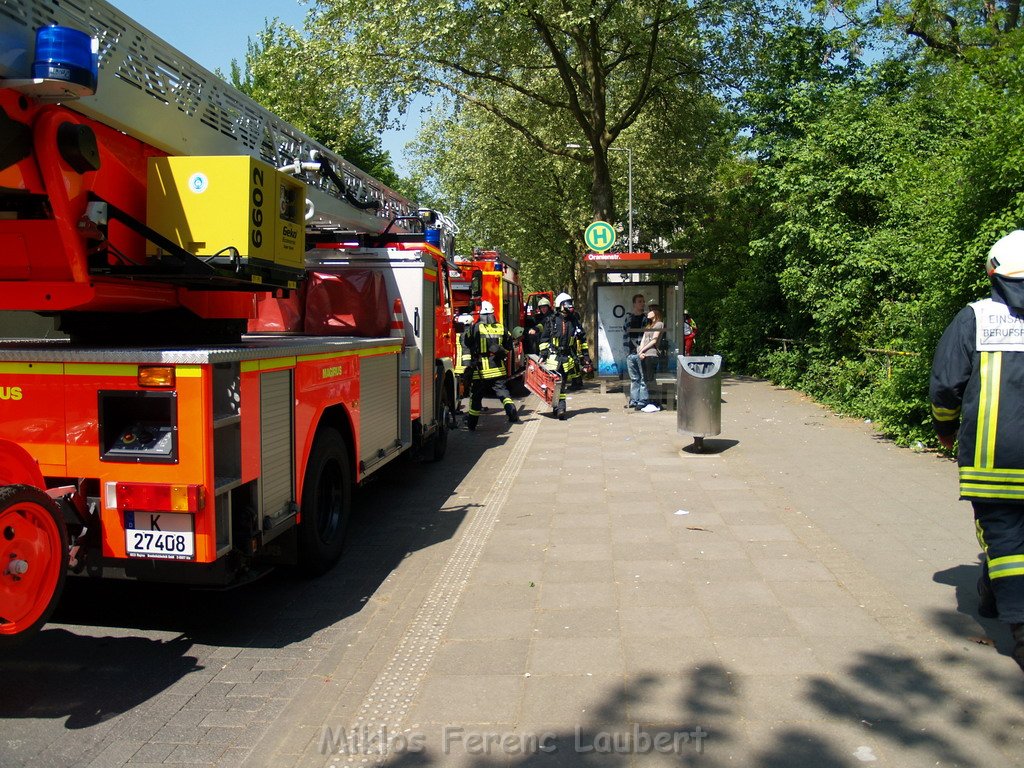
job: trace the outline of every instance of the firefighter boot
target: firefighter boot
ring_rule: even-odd
[[[987,564],[982,566],[983,570],[982,574],[978,580],[977,586],[979,597],[978,613],[981,617],[990,619],[997,618],[998,613],[995,596],[987,572]]]
[[[514,404],[510,403],[506,403],[504,407],[508,422],[511,424],[519,423],[520,419],[519,418],[518,412]]]
[[[475,431],[479,418],[479,416],[473,414],[469,414],[466,421],[467,429],[470,431]]]
[[[566,420],[566,404],[564,400],[560,400],[555,407],[555,413],[558,420]]]
[[[1024,624],[1011,624],[1012,635],[1015,642],[1011,655],[1024,672]]]

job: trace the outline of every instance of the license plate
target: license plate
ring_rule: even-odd
[[[191,560],[195,557],[193,523],[193,516],[189,514],[125,512],[126,532],[126,550],[129,557],[160,559]]]

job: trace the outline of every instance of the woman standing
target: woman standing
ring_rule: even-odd
[[[637,346],[637,351],[627,357],[627,369],[631,380],[630,397],[630,405],[637,410],[645,412],[655,412],[661,410],[658,405],[649,401],[649,391],[647,380],[653,376],[659,353],[659,346],[665,327],[660,307],[652,304],[649,309],[643,335]]]

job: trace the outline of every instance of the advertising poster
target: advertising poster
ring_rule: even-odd
[[[642,292],[648,300],[659,300],[667,311],[666,320],[666,332],[662,345],[662,352],[657,371],[674,373],[678,351],[677,334],[672,322],[677,313],[677,292],[675,286],[668,286],[667,290],[658,290],[664,287],[654,284],[631,284],[615,283],[596,285],[597,320],[596,324],[597,354],[595,361],[598,377],[627,379],[626,358],[628,351],[628,337],[625,331],[626,316],[632,306],[632,296]]]
[[[624,330],[625,318],[632,305],[631,297],[638,292],[646,292],[641,285],[616,283],[596,286],[597,297],[597,356],[595,362],[598,376],[610,378],[628,378],[626,367],[626,356],[628,352],[627,336]]]

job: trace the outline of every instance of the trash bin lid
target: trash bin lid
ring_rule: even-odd
[[[684,371],[689,375],[698,378],[710,378],[718,374],[721,368],[722,358],[720,355],[707,356],[689,356],[679,355],[677,359],[679,370]]]

